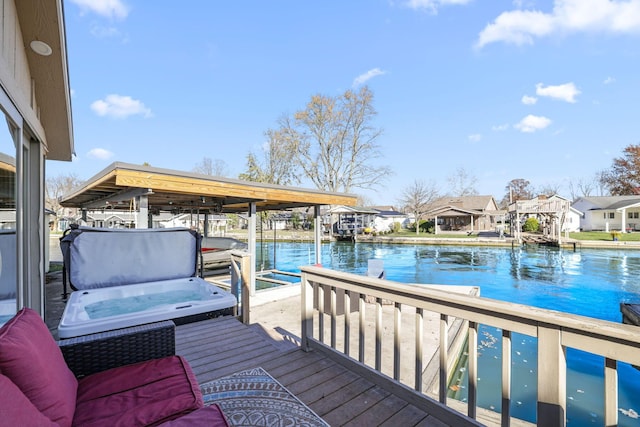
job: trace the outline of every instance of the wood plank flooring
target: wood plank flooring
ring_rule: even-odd
[[[270,342],[268,337],[230,317],[226,317],[178,326],[176,330],[176,352],[189,361],[200,383],[211,381],[239,371],[260,366],[268,372],[332,426],[427,426],[442,427],[447,425],[425,412],[329,359],[319,352],[305,352],[297,347],[285,348]]]

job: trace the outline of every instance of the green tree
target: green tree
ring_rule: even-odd
[[[614,159],[611,169],[601,175],[600,182],[609,189],[610,193],[615,196],[620,195],[629,195],[640,194],[640,145],[628,145],[623,151],[623,156]]]
[[[537,232],[539,229],[539,221],[534,217],[529,217],[525,222],[522,227],[522,231],[527,232]]]
[[[533,190],[529,181],[528,180],[519,178],[511,180],[505,187],[506,194],[505,195],[500,203],[501,207],[506,208],[511,203],[520,200],[528,200],[534,198]]]

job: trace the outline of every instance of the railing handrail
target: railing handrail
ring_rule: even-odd
[[[469,395],[468,416],[476,417],[477,345],[478,325],[486,324],[503,330],[503,379],[503,405],[507,402],[503,414],[503,425],[509,425],[510,377],[511,332],[516,332],[538,338],[538,392],[537,407],[539,425],[551,425],[564,426],[566,422],[566,361],[565,348],[570,347],[605,357],[605,420],[608,425],[617,424],[617,361],[640,365],[640,337],[637,327],[588,317],[492,299],[444,291],[414,284],[406,284],[311,266],[302,267],[302,348],[314,342],[323,342],[323,312],[325,308],[321,298],[329,288],[331,326],[331,346],[335,351],[336,317],[336,289],[345,290],[345,308],[353,294],[359,295],[362,317],[364,296],[374,297],[376,301],[376,370],[380,370],[378,359],[380,350],[379,332],[382,300],[387,300],[394,304],[394,325],[396,337],[400,334],[400,306],[416,307],[417,325],[422,325],[423,310],[440,314],[440,347],[440,401],[446,404],[446,388],[447,370],[443,367],[449,359],[447,351],[449,317],[461,318],[469,323]],[[313,289],[318,289],[319,339],[313,338]],[[399,340],[394,345],[394,360],[399,358]],[[345,316],[345,342],[349,326],[349,316]],[[422,347],[422,342],[416,333],[416,348]],[[395,360],[394,372],[400,362]],[[398,380],[398,375],[394,373],[394,379]]]
[[[427,287],[422,284],[407,284],[342,272],[314,266],[306,266],[301,269],[309,281],[319,281],[346,290],[361,293],[426,310],[461,318],[479,323],[486,323],[500,328],[494,321],[487,322],[487,316],[506,322],[504,329],[530,336],[537,336],[536,327],[541,324],[553,325],[567,332],[588,336],[592,339],[620,342],[640,346],[640,336],[637,327],[588,317],[515,303],[445,291]],[[603,356],[613,358],[627,363],[640,365],[640,352],[633,354],[621,354],[611,347],[601,346],[598,353],[582,348],[578,342],[570,346]]]

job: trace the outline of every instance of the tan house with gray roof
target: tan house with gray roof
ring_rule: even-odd
[[[426,213],[426,218],[434,220],[436,225],[435,232],[448,231],[464,231],[468,232],[479,231],[494,231],[496,227],[498,218],[504,217],[505,212],[498,209],[497,204],[493,196],[487,195],[474,196],[452,197],[449,196],[438,199],[432,204],[432,208]]]

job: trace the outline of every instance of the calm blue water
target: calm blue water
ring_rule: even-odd
[[[389,245],[362,243],[336,242],[322,245],[322,263],[325,267],[360,274],[366,274],[368,259],[383,259],[388,280],[406,283],[425,283],[480,286],[483,297],[509,301],[617,322],[621,321],[619,302],[640,301],[640,251],[602,250],[582,249],[578,251],[541,247],[518,249],[462,246]],[[567,409],[568,425],[603,425],[603,359],[570,349],[567,353],[568,362]],[[515,333],[512,338],[513,386],[512,415],[534,422],[535,414],[537,344],[535,339]],[[501,330],[482,325],[479,340],[479,406],[500,410]],[[308,243],[275,243],[258,245],[257,268],[298,272],[300,266],[313,264],[315,260],[313,245]],[[619,396],[620,426],[640,426],[640,371],[621,363],[618,368],[620,383]],[[466,379],[463,367],[456,398],[464,400]]]

